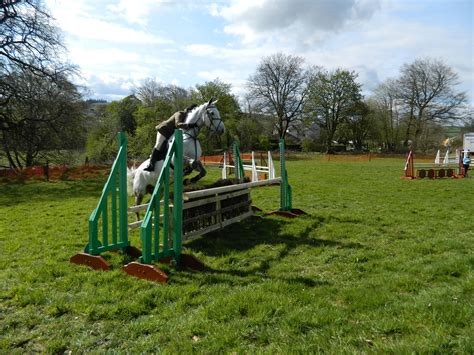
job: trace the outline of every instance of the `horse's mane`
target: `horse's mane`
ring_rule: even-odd
[[[204,103],[199,106],[195,107],[192,111],[189,112],[186,118],[185,123],[189,124],[192,123],[196,123],[197,120],[201,117],[201,113],[207,108],[207,103]]]

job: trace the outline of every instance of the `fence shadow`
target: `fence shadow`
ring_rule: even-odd
[[[310,233],[319,228],[325,223],[325,219],[321,217],[312,217],[311,223],[302,230],[292,232],[293,234],[283,231],[287,223],[294,223],[285,219],[269,217],[263,218],[254,217],[243,222],[231,225],[223,230],[210,233],[198,239],[185,243],[186,247],[212,257],[224,257],[237,252],[246,252],[260,245],[274,246],[271,253],[265,256],[259,255],[257,264],[244,269],[226,268],[207,268],[206,283],[234,283],[225,276],[235,277],[239,279],[236,283],[243,284],[254,282],[256,277],[261,278],[263,274],[268,278],[268,272],[273,265],[279,262],[289,255],[296,249],[302,246],[306,248],[316,248],[325,247],[357,249],[364,246],[358,243],[327,240],[312,237]],[[296,283],[311,287],[326,285],[329,281],[299,276],[295,276],[289,272],[278,277],[278,279],[290,283]]]
[[[281,257],[285,256],[292,250],[303,245],[309,247],[321,247],[330,246],[338,248],[359,248],[363,246],[358,243],[348,243],[315,238],[310,236],[310,233],[325,223],[325,218],[321,217],[308,217],[313,220],[304,230],[294,232],[295,234],[282,233],[283,227],[292,221],[281,218],[266,217],[262,218],[256,216],[242,222],[231,225],[222,230],[209,233],[202,237],[186,243],[186,247],[197,250],[209,256],[224,256],[232,252],[239,251],[246,251],[263,244],[270,245],[285,245],[284,252]]]

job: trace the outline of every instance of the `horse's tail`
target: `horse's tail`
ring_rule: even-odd
[[[130,168],[127,167],[127,190],[129,195],[133,196],[134,194],[133,187],[133,183],[135,175],[137,171],[138,170],[134,167]]]

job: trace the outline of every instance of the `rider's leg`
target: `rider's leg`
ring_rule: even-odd
[[[154,147],[151,155],[149,165],[143,170],[151,172],[154,170],[155,163],[159,160],[160,152],[165,145],[166,139],[160,132],[157,132],[156,143]]]

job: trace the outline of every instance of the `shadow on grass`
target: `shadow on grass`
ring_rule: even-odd
[[[309,247],[317,247],[358,248],[363,246],[358,243],[333,241],[315,238],[309,234],[325,223],[324,217],[300,217],[303,218],[311,218],[311,223],[302,230],[293,230],[294,234],[289,234],[282,231],[286,224],[297,220],[287,220],[279,218],[268,217],[264,218],[254,217],[243,222],[232,225],[220,231],[210,233],[198,239],[186,243],[186,247],[198,250],[209,256],[224,256],[235,251],[245,251],[262,244],[269,245],[283,245],[285,246],[281,253],[281,258],[285,257],[294,249],[302,245]]]
[[[232,283],[236,282],[240,284],[254,282],[256,277],[261,278],[268,278],[269,270],[276,264],[291,255],[295,258],[300,257],[298,250],[302,246],[309,249],[325,247],[357,249],[363,247],[360,243],[334,241],[321,239],[311,236],[311,233],[324,224],[325,219],[321,217],[317,218],[311,217],[310,224],[303,228],[294,227],[290,233],[283,231],[288,229],[287,223],[294,223],[294,221],[270,217],[272,218],[252,218],[242,223],[234,224],[221,231],[211,233],[193,241],[186,243],[186,247],[213,257],[225,257],[237,252],[245,252],[261,245],[268,246],[272,251],[263,256],[259,254],[257,263],[252,266],[241,268],[231,268],[215,269],[208,267],[207,272],[206,283]],[[282,271],[278,279],[293,284],[301,284],[308,287],[315,287],[329,284],[327,281],[306,277],[292,275],[292,269],[287,272]],[[248,280],[229,280],[226,276],[245,278]],[[241,258],[248,258],[243,254]],[[307,224],[307,219],[304,224]]]

